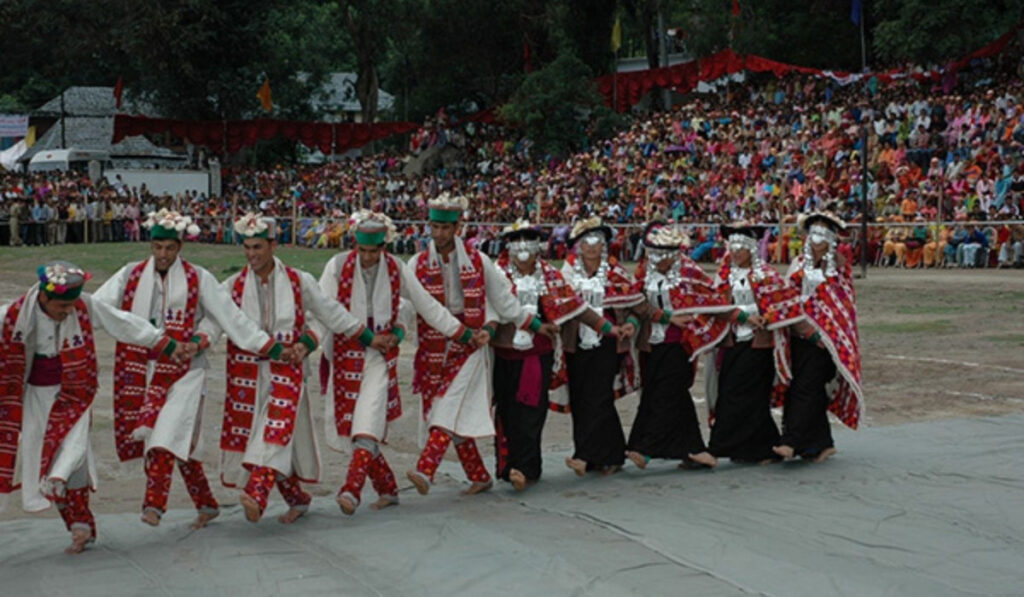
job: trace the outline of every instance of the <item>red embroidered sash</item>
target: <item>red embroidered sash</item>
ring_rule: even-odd
[[[188,372],[191,363],[176,363],[169,357],[161,353],[156,358],[153,376],[147,387],[146,377],[150,351],[146,347],[117,342],[115,353],[114,398],[115,440],[118,457],[122,462],[143,456],[144,442],[133,438],[132,434],[135,429],[141,427],[153,427],[166,400],[169,388]],[[182,260],[187,286],[186,307],[184,311],[168,309],[164,316],[165,334],[179,343],[189,341],[194,333],[195,319],[199,298],[199,278],[197,270],[187,262]],[[127,281],[121,310],[131,311],[140,279],[149,259],[139,263],[132,271]]]
[[[333,355],[333,377],[335,424],[338,435],[346,437],[351,436],[352,419],[362,382],[366,351],[371,349],[362,345],[358,338],[347,338],[336,334],[334,338]],[[389,422],[398,418],[402,413],[397,373],[399,349],[396,345],[384,355],[388,375],[387,390],[388,394],[386,418]],[[382,258],[386,264],[391,292],[391,322],[373,322],[378,329],[390,329],[398,320],[401,285],[399,265],[393,257],[384,252]],[[356,262],[358,251],[351,251],[342,266],[339,279],[337,300],[351,312],[352,294]],[[368,312],[372,314],[372,305],[367,305]]]
[[[62,367],[60,389],[49,414],[43,441],[40,472],[45,477],[58,449],[68,433],[92,404],[98,384],[97,362],[92,327],[85,302],[79,298],[74,304],[81,335],[75,335],[70,342],[65,338],[60,353]],[[14,333],[14,327],[27,296],[22,296],[7,310],[0,338],[0,493],[8,493],[18,488],[13,483],[18,444],[21,429],[26,358],[26,347],[20,332]]]
[[[243,350],[229,340],[226,368],[227,378],[224,412],[222,423],[220,447],[226,451],[245,452],[251,432],[256,411],[260,355]],[[288,445],[294,432],[295,421],[302,390],[303,370],[301,365],[292,365],[283,361],[270,360],[270,389],[268,411],[263,431],[263,440],[269,444]],[[292,268],[285,266],[284,270],[289,280],[294,302],[295,316],[293,331],[278,333],[274,340],[289,346],[297,341],[305,329],[305,312],[303,307],[301,283],[298,273]],[[232,288],[231,297],[237,307],[242,307],[244,289],[249,270],[246,265],[236,278]],[[259,320],[258,314],[253,319]]]
[[[414,360],[413,391],[420,394],[423,402],[422,416],[427,417],[435,397],[443,396],[467,359],[476,350],[471,344],[449,343],[446,337],[417,316],[417,329],[419,344]],[[478,251],[464,244],[472,269],[461,263],[459,273],[464,299],[464,313],[458,317],[468,328],[479,329],[485,322],[485,277],[482,260]],[[428,251],[424,251],[417,258],[415,269],[417,279],[434,298],[447,308],[444,286],[443,271],[438,254],[436,266],[431,264]],[[463,242],[457,238],[455,242]]]
[[[548,293],[540,296],[540,307],[547,321],[560,324],[583,311],[586,306],[570,284],[566,283],[560,271],[550,265],[546,260],[538,259],[537,264],[541,269],[547,292]],[[504,251],[498,260],[497,265],[512,282],[512,277],[508,273],[510,265],[508,253]],[[513,282],[513,293],[517,292]]]
[[[849,265],[844,265],[835,276],[828,277],[817,287],[816,292],[803,303],[803,310],[809,320],[822,336],[822,341],[830,353],[837,367],[838,384],[830,384],[831,391],[829,408],[844,424],[853,429],[858,428],[863,400],[861,381],[861,364],[854,288],[852,282],[852,275]],[[789,278],[791,286],[799,292],[802,286],[803,268],[797,266]]]

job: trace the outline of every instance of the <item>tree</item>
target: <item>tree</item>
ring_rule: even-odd
[[[398,0],[339,0],[339,6],[343,23],[352,41],[356,62],[356,94],[361,106],[361,118],[363,122],[372,122],[376,120],[380,83],[378,73],[378,67],[383,60],[388,46],[388,27],[400,9]]]
[[[528,75],[510,100],[499,112],[508,123],[521,127],[526,136],[545,152],[560,156],[580,148],[586,139],[586,122],[592,119],[607,122],[615,117],[606,106],[593,81],[593,74],[585,64],[570,51],[566,51],[551,63]]]

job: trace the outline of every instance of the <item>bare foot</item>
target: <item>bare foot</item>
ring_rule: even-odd
[[[622,465],[610,465],[603,468],[600,472],[601,476],[610,476],[622,471]]]
[[[694,454],[688,454],[687,459],[681,464],[681,468],[713,468],[717,466],[717,460],[713,455],[706,451]]]
[[[647,460],[643,455],[638,452],[632,451],[627,451],[626,454],[627,458],[636,466],[641,469],[645,469],[647,465]]]
[[[340,508],[343,513],[350,516],[353,515],[358,505],[353,496],[352,496],[346,492],[338,496],[336,500]]]
[[[523,473],[517,469],[511,469],[509,472],[509,479],[513,487],[517,491],[522,491],[526,489],[528,485],[528,481]]]
[[[261,508],[255,499],[246,493],[242,493],[239,498],[239,501],[244,510],[246,520],[252,523],[255,523],[259,521],[262,515]]]
[[[290,508],[287,512],[281,515],[277,519],[280,524],[292,524],[306,513],[306,509],[302,508]]]
[[[773,446],[772,450],[781,457],[786,460],[792,459],[794,456],[794,450],[791,446],[785,445],[781,445],[777,446]]]
[[[142,522],[155,527],[160,524],[161,514],[155,508],[145,508],[142,513],[140,518]]]
[[[489,490],[493,487],[493,481],[489,481],[485,482],[473,482],[470,487],[462,491],[462,495],[474,495],[485,492]]]
[[[814,463],[819,463],[823,462],[828,459],[832,456],[837,453],[837,449],[833,447],[828,447],[821,451],[813,460]]]
[[[77,528],[71,531],[71,544],[65,549],[65,553],[70,554],[77,554],[82,552],[87,544],[92,541],[92,534],[90,529]]]
[[[211,512],[199,512],[196,519],[190,526],[193,530],[197,530],[206,527],[208,523],[219,516],[220,512],[218,510]]]
[[[565,461],[567,467],[573,470],[576,474],[576,475],[581,477],[585,476],[586,472],[587,463],[582,460],[570,457],[567,457]]]
[[[427,479],[416,471],[411,470],[406,473],[407,478],[411,481],[420,495],[427,495],[431,486]]]
[[[398,496],[380,496],[376,502],[373,503],[368,507],[372,510],[380,510],[388,507],[395,506],[399,505]]]

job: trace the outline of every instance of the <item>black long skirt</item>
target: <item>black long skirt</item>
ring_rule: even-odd
[[[755,462],[777,458],[771,448],[779,443],[779,433],[770,411],[772,388],[775,374],[773,352],[771,348],[752,348],[749,341],[736,344],[726,350],[719,374],[718,397],[715,407],[715,416],[709,442],[709,451],[717,457],[728,457],[736,461]]]
[[[496,476],[507,481],[512,468],[519,470],[529,480],[540,479],[542,469],[541,438],[549,407],[548,389],[550,385],[553,362],[553,353],[539,355],[542,377],[542,389],[538,406],[528,406],[517,401],[516,396],[524,360],[506,359],[496,355],[493,370],[493,387],[499,433],[496,443],[497,457]]]
[[[825,449],[834,446],[827,414],[829,399],[825,389],[826,385],[836,374],[836,367],[828,351],[805,339],[794,337],[791,341],[791,354],[793,378],[787,394],[784,409],[781,444],[792,447],[796,455],[813,458]]]
[[[568,377],[568,386],[574,445],[573,458],[586,461],[588,470],[596,470],[611,466],[620,466],[624,463],[625,439],[620,419],[616,409],[613,384],[620,365],[615,338],[604,337],[599,346],[587,350],[579,349],[574,353],[566,354]]]
[[[643,385],[638,411],[629,435],[628,449],[652,458],[674,459],[683,460],[689,455],[706,451],[693,401],[689,391],[694,373],[687,351],[679,343],[666,343],[653,346],[650,353],[640,353]]]

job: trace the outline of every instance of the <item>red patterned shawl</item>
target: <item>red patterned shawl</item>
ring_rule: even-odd
[[[243,350],[229,340],[226,368],[227,379],[220,445],[224,451],[245,452],[256,413],[260,355]],[[291,441],[294,431],[298,405],[302,395],[303,373],[302,365],[292,365],[284,361],[270,360],[270,376],[271,384],[268,411],[263,431],[263,438],[266,443],[284,446]],[[303,307],[301,281],[297,271],[285,265],[284,271],[289,281],[293,297],[295,315],[292,330],[277,332],[273,339],[287,346],[297,342],[305,328],[305,311]],[[231,298],[237,307],[242,308],[244,291],[251,269],[246,265],[232,284]],[[259,320],[259,314],[248,314],[254,320]]]
[[[63,340],[60,355],[62,368],[60,389],[56,400],[50,411],[44,435],[40,468],[41,474],[46,475],[53,458],[67,434],[88,410],[92,403],[98,386],[97,363],[92,325],[85,302],[79,297],[74,306],[80,333]],[[22,419],[24,385],[27,356],[24,333],[14,328],[28,296],[36,294],[31,291],[9,307],[0,330],[0,494],[9,493],[18,488],[13,484]]]
[[[366,351],[370,349],[362,345],[357,337],[347,338],[335,334],[333,350],[333,366],[335,426],[339,435],[346,437],[351,435],[352,419],[362,382]],[[399,349],[396,345],[384,355],[388,378],[387,387],[388,395],[386,420],[390,422],[401,416],[402,410],[397,375]],[[400,267],[394,257],[383,252],[382,259],[386,264],[391,292],[391,322],[374,322],[375,328],[389,330],[397,323],[401,288]],[[351,251],[342,266],[338,287],[337,300],[350,311],[356,261],[358,257],[357,251]],[[372,306],[367,305],[368,312],[372,312]]]
[[[836,382],[827,386],[830,391],[829,409],[848,427],[856,429],[863,413],[864,401],[861,380],[861,365],[855,296],[851,268],[845,263],[835,275],[827,277],[817,288],[815,294],[804,301],[803,308],[808,320],[821,335],[821,340],[831,355],[838,371]],[[789,277],[789,283],[800,293],[803,276],[803,255],[794,259],[793,270]]]
[[[156,360],[154,374],[147,387],[146,376],[150,350],[142,346],[117,342],[115,350],[114,391],[115,439],[118,456],[122,462],[143,456],[144,442],[131,437],[136,428],[153,427],[166,400],[169,389],[189,371],[190,363],[176,363],[163,353],[153,356]],[[186,305],[184,310],[168,310],[164,315],[165,334],[180,343],[189,341],[194,333],[196,313],[199,299],[199,278],[197,270],[185,260],[181,260],[187,285]],[[126,284],[121,309],[131,312],[139,282],[149,259],[139,263],[132,271]]]

